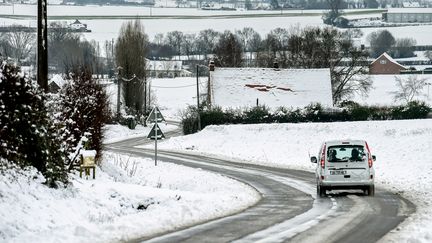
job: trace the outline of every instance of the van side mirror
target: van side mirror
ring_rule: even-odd
[[[373,161],[376,161],[376,157],[377,156],[373,155],[372,156]]]
[[[313,156],[310,158],[311,163],[317,163],[317,157]]]

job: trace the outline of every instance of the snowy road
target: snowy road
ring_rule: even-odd
[[[287,241],[302,242],[375,242],[393,229],[409,215],[415,209],[412,204],[399,196],[389,193],[378,188],[375,197],[369,197],[354,193],[336,194],[323,199],[316,199],[314,175],[308,172],[244,164],[217,158],[167,151],[158,151],[158,157],[165,162],[171,162],[215,172],[230,177],[248,184],[261,193],[262,199],[255,205],[237,214],[207,222],[174,232],[168,232],[163,235],[154,235],[136,239],[132,242],[148,241],[153,242],[283,242]],[[139,156],[150,157],[154,156],[154,151],[133,147],[143,142],[143,138],[135,138],[107,145],[106,149],[116,152],[132,154]],[[167,135],[178,135],[177,131]]]

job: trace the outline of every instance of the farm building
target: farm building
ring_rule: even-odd
[[[69,26],[70,29],[75,30],[83,30],[83,31],[87,30],[87,25],[82,23],[77,19],[76,18],[75,22],[71,23]]]
[[[384,21],[391,23],[425,23],[432,22],[432,8],[390,8],[387,12],[383,13],[383,17]]]
[[[212,106],[219,106],[223,108],[231,108],[252,107],[257,105],[264,105],[272,109],[275,109],[282,106],[287,107],[301,108],[309,105],[312,103],[319,103],[326,107],[333,107],[330,73],[330,69],[290,69],[268,68],[214,68],[210,67],[208,98]]]
[[[400,74],[401,71],[409,69],[404,66],[400,64],[396,61],[389,55],[386,53],[384,53],[381,55],[370,64],[369,69],[369,73],[372,74]]]
[[[147,60],[146,63],[146,71],[148,71],[150,77],[157,78],[167,78],[184,77],[188,77],[193,76],[191,72],[184,69],[183,66],[182,61],[168,60]]]
[[[58,93],[61,88],[66,84],[66,81],[60,76],[62,75],[55,74],[50,80],[48,84],[48,89],[50,93]]]

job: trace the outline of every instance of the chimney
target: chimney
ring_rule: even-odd
[[[279,66],[278,61],[279,60],[275,59],[273,64],[273,68],[275,69],[279,69]]]
[[[209,63],[209,71],[214,71],[215,69],[215,65],[213,60],[210,60]]]

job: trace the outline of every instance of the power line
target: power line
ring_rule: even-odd
[[[196,84],[190,84],[192,85],[177,86],[154,86],[153,84],[152,88],[179,88],[192,87],[196,87]],[[205,83],[200,83],[198,84],[202,85]]]

